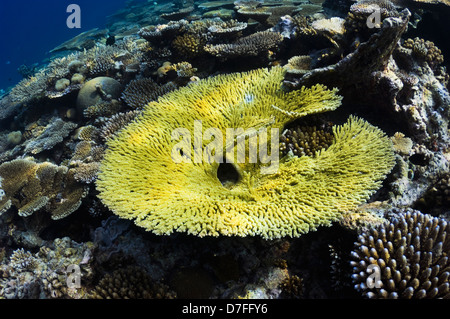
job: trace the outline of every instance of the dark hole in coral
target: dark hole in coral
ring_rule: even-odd
[[[238,171],[236,169],[233,164],[229,163],[220,163],[217,172],[217,176],[220,182],[225,186],[230,186],[236,184],[239,180],[240,176]]]
[[[424,154],[413,154],[409,159],[411,163],[415,165],[424,166],[428,165],[428,160],[425,156]]]

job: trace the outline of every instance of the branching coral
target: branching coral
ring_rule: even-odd
[[[205,51],[217,57],[224,59],[245,56],[256,56],[263,52],[274,48],[282,42],[283,38],[279,32],[261,31],[239,39],[232,44],[217,44],[215,45],[209,44],[204,47]]]
[[[106,141],[123,128],[132,122],[141,111],[135,110],[124,113],[119,113],[113,116],[109,119],[106,122],[102,127],[101,131],[101,135],[102,139]]]
[[[419,59],[425,61],[429,64],[432,69],[436,69],[438,66],[444,62],[444,58],[440,49],[436,47],[434,43],[430,41],[427,41],[423,39],[417,37],[413,39],[409,38],[404,41],[403,45],[404,47],[412,50],[412,54]]]
[[[301,126],[284,131],[280,139],[280,150],[283,155],[288,155],[291,151],[294,156],[313,156],[321,150],[329,147],[334,141],[334,137],[330,128],[321,129],[314,126]]]
[[[97,181],[100,199],[115,213],[123,218],[134,219],[137,224],[157,234],[169,234],[175,231],[186,232],[200,236],[236,235],[240,236],[257,235],[267,238],[297,236],[338,219],[340,214],[362,203],[381,185],[381,181],[393,166],[392,146],[389,139],[378,129],[359,119],[352,118],[344,125],[333,130],[335,143],[315,157],[286,158],[279,162],[275,159],[273,164],[280,166],[276,172],[261,162],[251,162],[247,153],[245,162],[229,164],[238,176],[237,181],[220,180],[224,164],[219,165],[221,148],[216,149],[218,161],[207,160],[193,163],[189,159],[190,141],[180,154],[171,139],[174,130],[184,126],[183,135],[194,134],[194,120],[202,121],[202,127],[218,129],[222,135],[217,141],[225,142],[227,128],[244,130],[230,142],[258,134],[262,140],[266,129],[282,129],[288,122],[306,115],[333,110],[339,106],[341,99],[335,92],[319,85],[287,93],[279,89],[284,73],[280,66],[270,69],[260,69],[245,73],[216,76],[167,94],[158,100],[147,105],[141,116],[121,131],[109,142]],[[199,147],[205,148],[208,143],[195,140],[197,156]],[[227,154],[226,158],[233,161],[235,154]],[[226,151],[234,145],[226,142]]]
[[[153,282],[151,278],[142,268],[130,266],[126,268],[117,270],[110,274],[105,275],[91,292],[89,297],[93,299],[170,299],[175,298],[176,294],[170,290],[167,286]]]
[[[190,33],[186,33],[178,36],[173,40],[172,45],[176,51],[181,56],[188,58],[196,57],[204,53],[204,47],[206,43],[206,38],[200,35]]]
[[[37,253],[32,253],[23,249],[16,249],[9,258],[9,262],[0,265],[0,273],[2,273],[0,280],[0,297],[8,299],[71,298],[79,299],[88,297],[84,284],[90,284],[93,278],[92,253],[94,246],[91,242],[79,244],[66,237],[56,239],[50,244],[45,243]],[[70,266],[79,265],[79,276],[81,287],[73,288],[69,287],[70,277]]]
[[[172,82],[162,85],[157,84],[156,82],[149,78],[142,78],[144,79],[133,80],[130,82],[122,93],[122,98],[127,105],[134,109],[139,109],[150,102],[157,100],[161,96],[177,88]]]
[[[434,217],[416,211],[401,213],[391,221],[360,235],[352,253],[353,281],[357,290],[362,292],[365,297],[372,298],[395,298],[408,299],[415,298],[448,298],[450,294],[449,267],[450,240],[448,235],[450,231],[450,223],[443,219]]]

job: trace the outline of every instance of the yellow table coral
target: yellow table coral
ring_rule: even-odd
[[[276,238],[284,236],[297,236],[322,226],[327,226],[340,217],[341,213],[354,208],[365,200],[380,187],[382,180],[394,165],[391,142],[381,131],[362,120],[351,117],[345,125],[334,129],[335,142],[327,149],[314,156],[272,158],[278,169],[270,174],[261,169],[268,166],[259,159],[255,164],[249,161],[251,154],[247,151],[245,161],[221,164],[216,161],[195,161],[195,150],[207,148],[211,140],[188,139],[194,155],[180,154],[186,159],[180,163],[172,158],[174,147],[180,140],[172,140],[173,132],[181,128],[195,136],[194,122],[201,123],[204,133],[207,128],[215,128],[223,134],[222,146],[230,147],[225,138],[228,129],[242,128],[244,132],[255,131],[261,141],[263,132],[283,129],[286,124],[302,116],[334,110],[341,104],[341,96],[321,85],[285,93],[281,88],[284,71],[279,67],[208,78],[165,95],[157,101],[148,104],[141,115],[109,141],[97,182],[100,198],[114,213],[124,218],[135,220],[136,224],[158,234],[169,234],[176,231],[202,236],[234,235],[238,236],[257,235],[267,238]],[[238,177],[234,180],[223,181],[219,175],[224,166],[233,167]],[[270,140],[274,156],[278,140]],[[245,146],[250,145],[250,134]]]

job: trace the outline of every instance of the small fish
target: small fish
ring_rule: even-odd
[[[6,65],[10,65],[11,63],[12,62],[8,60],[7,62],[6,60]]]

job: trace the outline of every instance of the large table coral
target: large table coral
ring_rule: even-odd
[[[289,123],[300,117],[335,110],[342,101],[336,90],[330,90],[320,84],[286,93],[281,88],[284,71],[279,67],[259,69],[248,72],[216,76],[166,94],[157,101],[148,104],[141,115],[109,141],[97,182],[100,199],[115,213],[123,218],[134,219],[137,224],[157,234],[169,234],[175,231],[204,236],[234,235],[239,236],[258,235],[268,239],[286,236],[299,236],[320,226],[328,226],[345,212],[362,203],[381,186],[381,182],[393,165],[392,144],[382,131],[361,119],[350,117],[345,125],[333,127],[334,143],[314,156],[272,158],[278,169],[269,173],[260,168],[267,168],[263,161],[251,162],[250,150],[244,161],[225,164],[206,160],[192,161],[185,147],[182,161],[174,161],[173,152],[176,141],[171,140],[174,131],[181,128],[195,138],[188,142],[189,149],[204,150],[210,145],[204,140],[199,142],[195,135],[194,120],[201,121],[202,128],[217,128],[225,139],[227,129],[244,129],[236,138],[248,137],[248,148],[253,131],[262,140],[262,132],[281,130]],[[221,179],[223,168],[227,166],[239,176],[229,179]],[[277,152],[278,136],[270,141],[272,153]],[[230,143],[224,143],[223,154],[228,153]],[[215,155],[221,154],[221,149],[215,148]]]

